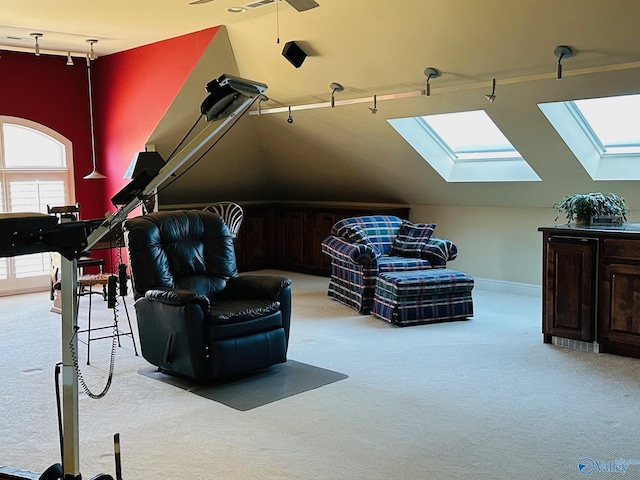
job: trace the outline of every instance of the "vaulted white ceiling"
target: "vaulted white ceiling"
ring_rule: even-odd
[[[300,13],[283,1],[241,14],[227,14],[226,8],[246,3],[232,0],[215,0],[199,6],[176,0],[87,2],[78,0],[1,0],[0,45],[24,43],[25,48],[32,46],[30,32],[43,32],[42,49],[85,51],[87,38],[97,38],[96,52],[104,55],[217,25],[225,25],[238,74],[267,84],[269,101],[262,104],[263,110],[328,102],[331,96],[330,82],[342,83],[344,91],[336,93],[336,101],[417,92],[425,88],[424,68],[437,67],[443,75],[431,81],[431,95],[379,101],[377,115],[370,115],[368,103],[293,111],[294,123],[286,123],[287,113],[253,115],[228,141],[230,145],[215,157],[215,162],[225,162],[224,175],[211,166],[199,168],[166,192],[169,201],[203,201],[232,196],[240,200],[265,199],[405,202],[416,204],[549,206],[570,192],[602,190],[623,194],[633,208],[640,208],[640,195],[634,181],[594,182],[537,106],[541,103],[579,98],[640,92],[640,34],[637,28],[640,5],[636,0],[534,0],[318,0],[319,7]],[[386,119],[483,108],[540,177],[542,182],[450,184],[444,181],[390,126]],[[283,44],[295,39],[309,55],[300,68],[296,69],[281,56]],[[564,61],[564,79],[555,80],[556,58],[552,52],[557,45],[572,45],[577,55]],[[497,100],[490,105],[483,96],[490,92],[492,77],[497,81]],[[210,64],[210,78],[223,74]],[[252,167],[260,175],[243,176]],[[25,41],[9,40],[5,37],[25,37]],[[240,160],[236,169],[232,157]]]

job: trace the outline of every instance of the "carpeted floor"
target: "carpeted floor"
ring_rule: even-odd
[[[134,355],[130,340],[125,338],[117,352],[113,385],[102,401],[80,396],[81,471],[85,479],[101,472],[114,474],[112,435],[121,433],[123,477],[130,480],[157,478],[192,479],[546,479],[611,478],[640,479],[640,448],[640,360],[617,356],[581,352],[541,343],[541,298],[474,290],[475,317],[468,321],[396,328],[370,316],[362,316],[326,297],[327,278],[290,274],[293,280],[293,316],[289,357],[294,361],[345,374],[349,378],[242,411],[136,373],[150,365]],[[60,356],[60,317],[49,312],[48,292],[1,298],[0,336],[4,350],[0,358],[0,464],[40,472],[59,459],[53,373]],[[108,368],[109,340],[92,343],[92,366],[81,365],[84,376],[92,390],[102,390]],[[108,323],[110,311],[101,314]]]

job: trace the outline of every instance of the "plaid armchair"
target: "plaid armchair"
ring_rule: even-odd
[[[328,295],[338,301],[355,309],[362,314],[369,314],[373,300],[376,280],[379,273],[397,271],[419,270],[446,267],[447,262],[457,257],[457,246],[449,240],[433,237],[434,224],[414,224],[395,216],[376,215],[347,218],[336,223],[332,228],[330,234],[322,243],[322,251],[331,257],[332,272],[329,286]]]

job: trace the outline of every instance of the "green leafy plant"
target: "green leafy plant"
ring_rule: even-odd
[[[566,196],[552,207],[558,214],[564,213],[569,222],[575,218],[577,223],[586,224],[588,225],[592,216],[597,215],[616,215],[621,217],[626,223],[626,217],[629,213],[624,198],[612,193],[607,193],[595,192],[597,193],[578,194],[574,194]]]

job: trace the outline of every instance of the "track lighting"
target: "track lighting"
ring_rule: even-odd
[[[39,38],[43,37],[43,34],[41,33],[31,33],[30,36],[32,36],[35,40],[35,50],[34,52],[36,56],[40,56],[40,51]]]
[[[294,120],[293,119],[291,112],[291,106],[289,106],[288,109],[288,114],[287,123],[292,124]]]
[[[344,90],[344,88],[341,84],[334,82],[330,84],[330,88],[332,89],[331,98],[331,107],[335,107],[335,94],[336,92],[340,92]]]
[[[370,112],[373,116],[374,115],[377,113],[377,95],[374,95],[373,98],[373,107],[369,107]]]
[[[430,80],[433,78],[437,78],[441,76],[441,72],[437,69],[432,67],[429,67],[424,70],[424,75],[427,77],[425,90],[426,92],[426,96],[430,96],[431,92],[430,87]]]
[[[90,44],[90,50],[88,56],[89,60],[96,60],[97,56],[94,49],[94,45],[99,41],[96,39],[87,39],[86,42]]]
[[[66,65],[69,66],[73,66],[74,64],[73,58],[72,57],[70,51],[68,51],[67,54],[67,58]]]
[[[493,103],[495,100],[496,96],[495,92],[496,88],[496,80],[495,77],[492,81],[492,90],[491,94],[485,94],[485,98],[491,103]]]
[[[554,55],[558,58],[556,78],[558,80],[562,80],[562,59],[572,57],[575,53],[571,47],[562,45],[558,46],[554,49]]]

